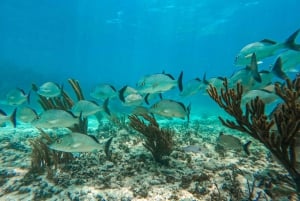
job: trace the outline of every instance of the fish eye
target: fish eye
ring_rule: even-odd
[[[56,141],[59,145],[61,143],[61,139],[57,139]]]

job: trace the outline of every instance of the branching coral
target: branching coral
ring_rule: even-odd
[[[295,150],[296,142],[296,136],[300,128],[300,105],[299,101],[300,93],[300,79],[299,77],[292,81],[287,79],[286,84],[283,88],[278,84],[275,85],[275,92],[284,102],[279,106],[276,109],[273,116],[269,119],[265,113],[265,104],[258,96],[245,105],[245,114],[241,107],[241,102],[243,91],[243,87],[239,82],[236,89],[229,89],[228,86],[227,80],[223,81],[224,88],[221,88],[220,95],[215,87],[211,85],[207,91],[211,98],[230,115],[236,119],[233,121],[224,119],[220,117],[219,118],[222,124],[230,128],[244,132],[263,143],[280,162],[289,173],[296,185],[297,192],[300,193],[300,174],[299,169],[296,168],[297,158],[297,154]]]
[[[143,144],[152,154],[155,160],[156,161],[162,164],[167,164],[167,160],[164,159],[164,156],[166,156],[170,155],[173,150],[174,141],[173,140],[174,133],[172,130],[159,128],[159,126],[155,118],[149,115],[146,114],[141,116],[144,118],[147,122],[148,120],[148,125],[136,115],[133,115],[129,116],[130,123],[129,124],[131,127],[145,136],[145,143]]]

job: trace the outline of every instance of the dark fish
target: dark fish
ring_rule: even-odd
[[[222,132],[220,132],[220,134],[217,140],[217,143],[226,149],[240,150],[244,150],[244,152],[248,155],[250,155],[249,146],[251,143],[251,141],[247,142],[246,144],[242,144],[239,138],[235,137],[231,135],[227,135]]]

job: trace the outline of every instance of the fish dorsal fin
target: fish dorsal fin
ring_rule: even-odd
[[[267,74],[269,74],[271,72],[267,70],[262,70],[258,73]]]
[[[273,45],[278,44],[274,41],[269,39],[264,39],[259,42],[269,45]]]
[[[163,73],[165,74],[163,75],[165,75],[172,79],[173,80],[175,80],[175,78],[170,74]]]
[[[100,144],[98,140],[95,136],[91,135],[86,135],[92,138],[93,140],[99,144]]]
[[[77,118],[78,118],[73,112],[69,110],[65,110],[65,112],[69,113],[72,117]],[[80,116],[82,113],[81,111]]]
[[[94,100],[89,100],[89,102],[93,103],[98,106],[100,105]]]
[[[16,89],[18,90],[24,95],[26,95],[25,91],[23,89],[19,88]]]
[[[117,91],[115,87],[114,86],[109,84],[109,86],[110,86],[112,90],[116,92]]]

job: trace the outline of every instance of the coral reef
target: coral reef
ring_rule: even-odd
[[[145,136],[145,143],[142,144],[152,153],[152,154],[156,162],[167,165],[168,161],[165,157],[165,156],[169,156],[173,150],[174,141],[173,140],[174,133],[172,130],[168,129],[163,129],[159,128],[159,126],[155,118],[147,114],[141,116],[145,119],[145,120],[149,122],[148,125],[136,115],[133,115],[129,116],[130,123],[129,124],[131,127]]]
[[[220,95],[214,86],[210,85],[207,91],[211,98],[224,110],[235,119],[235,121],[225,120],[221,117],[219,118],[223,125],[232,129],[238,130],[248,134],[259,141],[264,144],[267,149],[276,157],[291,176],[295,184],[297,193],[300,194],[300,173],[297,168],[297,154],[295,150],[296,146],[296,136],[300,128],[300,105],[299,101],[300,93],[300,77],[298,77],[293,81],[287,79],[285,86],[280,86],[280,84],[275,84],[275,92],[284,102],[278,106],[272,116],[268,118],[268,117],[265,113],[265,103],[258,97],[257,97],[246,104],[244,112],[241,105],[241,101],[243,93],[243,86],[238,82],[236,89],[228,89],[228,83],[226,79],[223,83],[224,88],[221,88]]]

